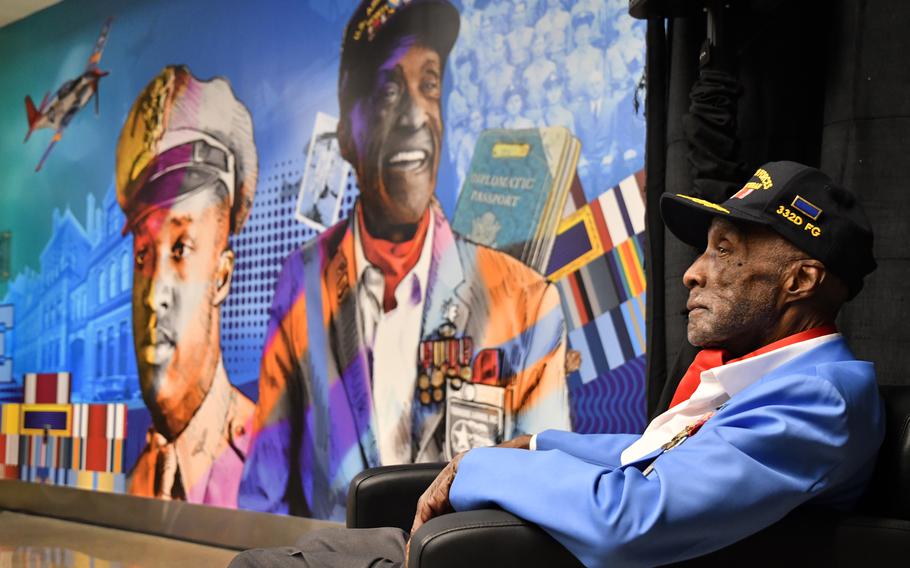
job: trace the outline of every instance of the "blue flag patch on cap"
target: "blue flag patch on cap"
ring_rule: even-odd
[[[808,217],[816,221],[823,211],[822,209],[816,206],[807,200],[798,195],[792,200],[791,206],[804,214]]]

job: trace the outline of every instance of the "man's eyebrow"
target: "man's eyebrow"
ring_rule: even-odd
[[[379,84],[392,78],[397,78],[403,75],[403,71],[401,66],[398,62],[387,66],[382,66],[377,70],[376,77]]]
[[[181,216],[172,218],[167,221],[172,226],[180,228],[184,228],[187,226],[192,224],[194,220],[193,216],[190,214],[186,214]]]
[[[735,225],[731,224],[725,224],[712,227],[709,232],[709,239],[713,238],[716,243],[724,240],[738,243],[743,241],[745,235],[741,229]]]
[[[438,77],[440,74],[440,65],[438,61],[431,59],[429,59],[423,63],[421,67],[421,72],[430,72]]]

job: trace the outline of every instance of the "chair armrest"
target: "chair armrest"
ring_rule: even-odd
[[[406,464],[366,469],[355,476],[350,485],[347,500],[346,524],[348,528],[399,527],[406,531],[410,530],[419,498],[446,464],[442,463],[430,463],[426,464]]]
[[[740,565],[747,559],[746,565],[765,566],[780,564],[796,566],[825,566],[838,567],[898,565],[910,557],[910,521],[845,513],[808,507],[795,511],[777,523],[727,547],[706,555],[670,565],[674,568],[701,568]]]
[[[409,555],[409,567],[414,568],[424,567],[441,568],[475,566],[569,567],[581,567],[580,562],[564,547],[539,527],[502,510],[489,509],[454,513],[434,518],[423,525],[412,537]]]
[[[898,565],[905,563],[910,556],[910,521],[892,518],[852,515],[838,523],[833,541],[838,566],[875,566]]]
[[[782,562],[787,565],[822,565],[838,567],[896,565],[910,557],[910,521],[818,511],[798,511],[782,521],[755,535],[712,554],[673,565],[697,567],[743,565],[771,565]],[[539,527],[504,511],[489,509],[448,514],[430,520],[412,536],[409,560],[410,568],[452,568],[465,566],[580,567],[581,563],[564,547]]]

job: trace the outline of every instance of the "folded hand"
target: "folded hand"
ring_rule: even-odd
[[[459,463],[466,452],[462,452],[455,457],[437,476],[429,487],[422,495],[418,501],[415,517],[409,534],[413,536],[422,525],[434,517],[453,511],[449,499],[449,492],[457,471]],[[523,435],[498,445],[497,447],[521,449],[529,449],[531,436]],[[410,539],[405,548],[405,568],[407,567],[407,557],[409,553],[410,545]]]
[[[449,499],[449,491],[455,477],[459,463],[466,452],[462,452],[455,457],[437,476],[418,501],[416,512],[410,533],[412,535],[426,522],[435,517],[453,511]]]

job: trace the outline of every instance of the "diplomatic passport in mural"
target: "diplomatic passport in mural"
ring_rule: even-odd
[[[452,228],[472,241],[506,252],[539,272],[546,268],[558,223],[574,178],[581,145],[565,127],[547,127],[536,129],[493,129],[482,132],[477,141],[469,172],[459,196]]]

